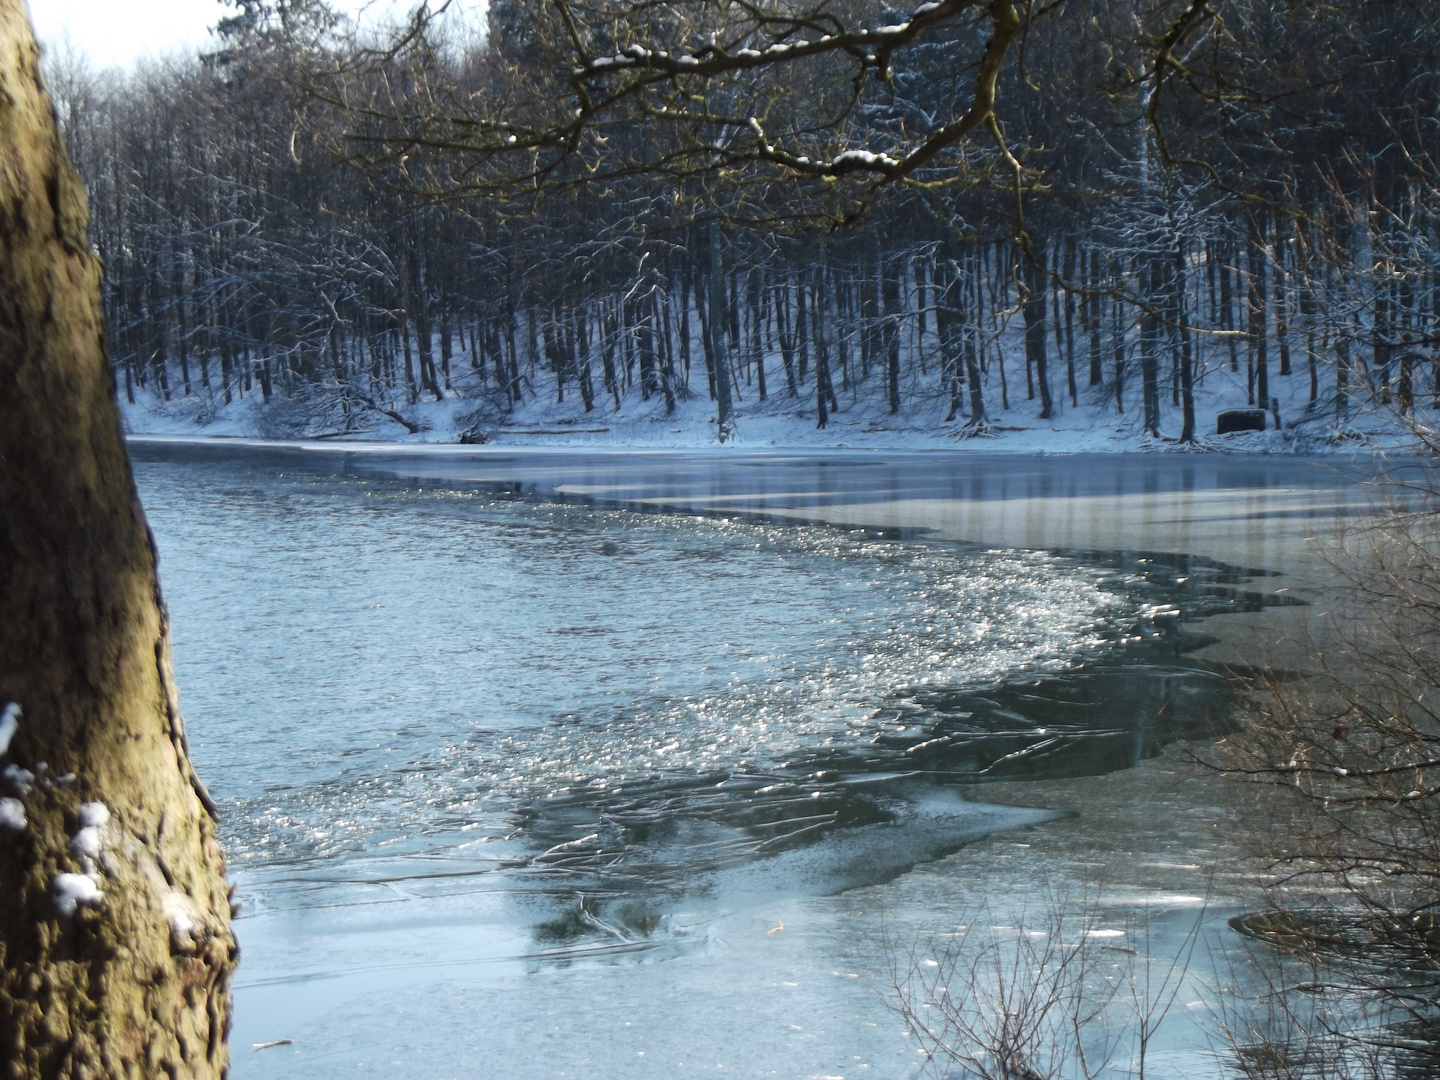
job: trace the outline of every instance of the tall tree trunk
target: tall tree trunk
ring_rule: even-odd
[[[1416,316],[1415,275],[1406,273],[1397,276],[1396,291],[1398,322],[1396,327],[1401,347],[1396,393],[1401,412],[1408,413],[1414,408],[1414,356]]]
[[[1335,362],[1335,402],[1336,420],[1338,424],[1345,424],[1349,418],[1348,400],[1350,377],[1350,337],[1348,328],[1342,326],[1336,329]]]
[[[432,328],[430,317],[429,287],[426,275],[425,224],[418,212],[415,227],[415,248],[413,252],[407,251],[411,271],[414,277],[413,288],[413,304],[408,305],[415,329],[421,382],[434,396],[437,401],[445,399],[437,375],[433,352]]]
[[[1077,300],[1075,290],[1075,277],[1077,250],[1077,243],[1073,237],[1066,247],[1063,272],[1064,310],[1064,333],[1067,379],[1067,387],[1072,407],[1078,407],[1078,396],[1075,366],[1074,327]],[[1057,295],[1056,326],[1060,325],[1058,308],[1059,300]]]
[[[453,356],[453,349],[449,306],[442,303],[440,338],[442,363],[441,367],[445,390],[453,390],[451,364]],[[463,328],[462,330],[462,348],[463,346]]]
[[[1304,328],[1309,378],[1309,393],[1307,403],[1307,413],[1315,409],[1318,399],[1319,387],[1315,332],[1315,317],[1318,309],[1307,273],[1300,286],[1299,309]]]
[[[576,378],[581,394],[583,406],[586,413],[592,412],[595,406],[589,347],[589,329],[584,307],[577,307],[572,313],[573,326],[571,336]]]
[[[556,389],[556,404],[563,404],[566,378],[569,370],[569,364],[563,355],[555,333],[554,316],[552,315],[539,327],[546,359],[550,366],[555,379]]]
[[[408,321],[402,310],[399,330],[403,350],[407,391],[410,404],[418,403],[419,390],[415,380],[414,364],[411,349]]]
[[[886,361],[886,376],[889,410],[892,415],[899,412],[901,403],[900,388],[900,319],[902,311],[899,274],[903,271],[898,261],[887,266],[882,260],[877,266],[881,275],[881,285],[883,312],[882,336]]]
[[[1182,406],[1182,431],[1180,437],[1181,443],[1194,443],[1196,435],[1196,423],[1193,380],[1194,366],[1191,351],[1191,336],[1189,330],[1186,303],[1186,245],[1183,237],[1177,240],[1174,257],[1173,306],[1175,327],[1179,340],[1179,372]]]
[[[660,384],[665,402],[667,415],[673,415],[677,402],[675,390],[676,370],[670,318],[667,309],[668,295],[658,289],[652,294],[651,305],[659,332],[658,338],[661,347],[660,368],[659,372]],[[588,381],[588,361],[585,375]]]
[[[937,260],[932,272],[936,298],[936,334],[940,343],[942,388],[949,396],[949,408],[943,422],[953,422],[961,411],[962,403],[960,371],[962,347],[961,340],[963,322],[959,298],[961,286],[958,276],[948,266],[947,261]]]
[[[1221,330],[1225,332],[1229,353],[1230,369],[1233,373],[1238,371],[1238,354],[1236,340],[1234,334],[1235,324],[1231,269],[1228,261],[1229,245],[1220,245],[1219,252],[1221,260],[1218,269],[1220,292],[1219,323]]]
[[[702,302],[698,284],[696,288],[696,311],[700,324],[702,348],[706,365],[707,389],[710,401],[717,400],[714,347],[714,341],[710,331],[708,299]]]
[[[1103,382],[1101,331],[1104,298],[1100,290],[1101,284],[1100,253],[1096,248],[1090,248],[1088,260],[1089,271],[1088,284],[1090,292],[1086,299],[1083,310],[1087,315],[1088,329],[1090,338],[1089,385],[1093,387]]]
[[[651,396],[659,392],[659,383],[650,310],[649,298],[645,297],[632,305],[630,309],[640,366],[642,399],[648,401]]]
[[[748,274],[749,305],[751,332],[751,358],[756,371],[757,386],[759,401],[763,403],[768,395],[768,391],[764,361],[763,323],[764,315],[762,308],[763,285],[761,280],[762,272],[759,268],[754,268]]]
[[[1392,294],[1389,265],[1381,260],[1382,270],[1377,276],[1372,322],[1372,345],[1373,369],[1379,376],[1382,405],[1390,402],[1390,370],[1393,357]],[[165,399],[169,399],[168,387],[164,387]],[[163,363],[156,368],[163,373]]]
[[[619,329],[618,322],[613,312],[613,308],[607,306],[603,311],[601,326],[604,342],[602,360],[606,390],[613,396],[616,412],[621,408],[622,392],[617,375],[615,363],[615,352]]]
[[[823,264],[815,266],[810,308],[814,326],[812,335],[815,349],[815,381],[817,416],[817,429],[827,428],[830,412],[838,407],[831,381],[828,356],[828,344],[825,336],[822,317],[823,307],[822,295],[824,279],[824,268]]]
[[[690,341],[690,320],[691,272],[687,269],[680,277],[680,299],[679,346],[680,356],[684,373],[685,384],[688,389],[691,366]]]
[[[226,405],[233,403],[232,382],[232,369],[233,365],[230,350],[223,337],[220,347],[221,367],[221,375],[224,398]],[[127,391],[130,403],[134,404],[134,398],[130,391],[129,370],[127,366]]]
[[[1117,414],[1124,414],[1124,404],[1123,395],[1126,373],[1126,341],[1127,327],[1124,305],[1118,294],[1123,278],[1119,261],[1111,259],[1111,276],[1117,291],[1112,303],[1112,334],[1115,398]]]
[[[1291,237],[1282,226],[1277,225],[1276,233],[1275,256],[1272,263],[1274,275],[1274,289],[1275,333],[1279,356],[1279,375],[1291,376],[1292,367],[1289,343],[1290,301],[1291,289],[1288,282],[1289,251],[1293,245],[1289,242]]]
[[[789,330],[790,311],[789,284],[787,279],[777,287],[775,300],[776,332],[779,344],[790,397],[794,398],[798,396],[794,359],[794,337]]]
[[[1028,372],[1032,366],[1040,394],[1041,408],[1039,419],[1047,420],[1053,417],[1053,403],[1048,377],[1045,323],[1046,317],[1046,298],[1048,290],[1044,265],[1045,251],[1041,244],[1032,244],[1031,258],[1022,255],[1025,293],[1022,303],[1022,310],[1025,326],[1025,346]]]
[[[1270,399],[1268,379],[1268,347],[1265,232],[1264,224],[1256,215],[1252,215],[1249,251],[1249,281],[1248,298],[1249,316],[1248,329],[1250,338],[1254,377],[1254,395],[1250,401],[1262,409],[1270,409]]]
[[[1159,437],[1158,349],[1160,333],[1159,321],[1155,313],[1155,307],[1161,292],[1159,255],[1146,254],[1145,266],[1141,273],[1143,293],[1146,303],[1140,314],[1139,350],[1141,369],[1143,419],[1145,430],[1153,436]]]
[[[729,355],[724,326],[726,320],[724,278],[719,224],[712,220],[709,233],[710,249],[710,314],[708,325],[712,343],[711,353],[714,371],[717,412],[717,439],[723,444],[733,433],[732,403],[729,370]]]
[[[869,273],[868,264],[862,266],[860,289],[861,293],[861,377],[862,381],[868,378],[870,368],[880,349],[878,328],[880,320],[874,277]],[[804,368],[802,364],[801,373],[802,382],[804,377]],[[880,256],[876,255],[877,264]]]
[[[803,385],[807,374],[809,359],[809,320],[807,314],[807,292],[802,274],[796,288],[795,329],[795,346],[797,354],[798,372],[798,383]]]
[[[15,731],[0,718],[0,753],[7,765],[6,824],[0,831],[0,1056],[9,1077],[220,1077],[226,1069],[231,977],[236,958],[224,869],[208,798],[191,768],[171,666],[167,615],[158,590],[155,554],[130,474],[103,334],[99,265],[88,252],[85,194],[63,151],[39,71],[39,55],[19,0],[0,2],[0,302],[0,672],[0,711],[11,701],[24,708]]]

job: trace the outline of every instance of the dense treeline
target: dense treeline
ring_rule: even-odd
[[[658,412],[694,397],[795,409],[824,426],[836,411],[918,412],[977,432],[1025,401],[1044,419],[1086,402],[1136,416],[1151,433],[1196,437],[1195,387],[1230,371],[1257,407],[1270,408],[1279,378],[1302,379],[1304,408],[1283,419],[1332,430],[1372,403],[1411,411],[1437,405],[1440,281],[1434,140],[1440,29],[1423,7],[1350,3],[1316,9],[1251,0],[1231,5],[1191,42],[1168,82],[1136,76],[1179,11],[1071,0],[1026,24],[1024,46],[1001,69],[995,114],[1023,172],[1020,203],[995,148],[960,150],[908,183],[852,195],[841,177],[786,185],[769,172],[675,155],[675,138],[633,117],[604,130],[605,179],[587,184],[554,165],[530,198],[495,181],[493,150],[465,144],[458,102],[480,112],[541,88],[550,73],[543,9],[511,0],[490,5],[487,33],[471,38],[455,23],[419,24],[404,49],[365,52],[335,15],[311,0],[245,6],[222,28],[231,47],[216,55],[101,76],[53,59],[50,74],[74,157],[91,188],[93,242],[105,263],[110,340],[123,393],[199,397],[214,409],[255,393],[294,431],[347,431],[384,415],[414,429],[416,402],[464,397],[482,428],[540,394],[587,412],[650,402]],[[766,130],[814,132],[838,93],[849,145],[883,147],[964,107],[983,25],[961,19],[894,59],[888,77],[854,88],[824,63],[729,92],[728,111],[766,116]],[[875,25],[897,24],[906,14],[856,3],[846,16]],[[847,196],[866,210],[850,228],[826,228]],[[697,26],[646,30],[672,37]]]

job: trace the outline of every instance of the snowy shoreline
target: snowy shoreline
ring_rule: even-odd
[[[1024,402],[992,419],[990,434],[971,438],[959,420],[944,424],[932,409],[917,408],[895,415],[863,404],[833,416],[828,427],[817,430],[813,413],[791,398],[736,410],[736,437],[722,446],[717,442],[713,403],[700,398],[679,402],[671,415],[657,401],[617,412],[598,409],[588,414],[534,400],[483,427],[486,441],[478,446],[461,443],[461,433],[475,424],[476,399],[457,396],[404,408],[406,419],[421,429],[413,434],[393,420],[369,414],[349,432],[299,433],[275,405],[263,406],[256,395],[219,408],[197,395],[163,403],[147,396],[135,404],[120,403],[129,439],[339,448],[349,451],[375,449],[462,452],[478,450],[700,451],[874,451],[1048,454],[1153,452],[1330,455],[1374,453],[1410,454],[1421,448],[1414,436],[1394,420],[1364,412],[1340,428],[1318,417],[1300,427],[1221,436],[1214,434],[1217,412],[1246,405],[1219,395],[1198,408],[1198,442],[1187,445],[1145,433],[1138,411],[1119,415],[1104,407],[1082,403],[1049,420],[1038,420],[1038,403]],[[1282,407],[1282,421],[1301,412]]]

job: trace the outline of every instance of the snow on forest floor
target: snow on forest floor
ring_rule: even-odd
[[[735,448],[946,450],[1031,453],[1126,452],[1189,449],[1256,453],[1403,452],[1419,448],[1413,434],[1390,407],[1353,396],[1349,420],[1337,425],[1332,390],[1322,384],[1317,410],[1306,420],[1310,374],[1298,365],[1291,376],[1270,375],[1271,394],[1279,399],[1281,431],[1268,419],[1266,432],[1216,436],[1217,413],[1247,406],[1246,371],[1210,370],[1196,388],[1196,447],[1178,446],[1182,411],[1172,403],[1168,378],[1161,384],[1161,440],[1144,432],[1138,380],[1126,390],[1125,413],[1116,412],[1112,387],[1079,387],[1077,407],[1070,404],[1062,371],[1055,380],[1055,416],[1040,420],[1040,401],[1027,399],[1022,365],[1012,380],[1009,410],[1000,407],[998,387],[987,388],[991,435],[969,438],[964,417],[945,423],[948,401],[931,387],[928,396],[912,391],[908,405],[894,415],[869,386],[869,397],[839,390],[840,407],[825,429],[817,429],[814,397],[792,398],[782,390],[760,403],[752,386],[741,385],[735,408]],[[714,403],[706,397],[702,372],[698,391],[668,414],[659,393],[644,401],[633,387],[616,408],[613,398],[597,396],[594,409],[587,413],[573,383],[557,404],[554,385],[541,378],[508,415],[489,405],[495,389],[473,386],[467,373],[443,401],[396,402],[395,410],[422,429],[417,434],[377,412],[358,413],[348,433],[334,423],[305,423],[305,408],[276,394],[270,405],[262,404],[258,385],[228,405],[196,386],[188,397],[174,384],[172,401],[164,402],[152,388],[137,388],[134,405],[120,398],[128,433],[136,435],[382,443],[404,445],[458,444],[461,432],[477,424],[493,445],[512,447],[672,448],[693,450],[717,445]],[[1424,394],[1415,420],[1432,428],[1437,420],[1431,394]]]

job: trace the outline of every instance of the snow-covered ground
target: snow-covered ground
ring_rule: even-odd
[[[1366,449],[1401,453],[1419,446],[1412,432],[1390,406],[1366,401],[1363,384],[1353,393],[1347,421],[1337,424],[1328,369],[1321,372],[1320,407],[1305,420],[1310,374],[1299,362],[1290,376],[1279,376],[1271,364],[1270,389],[1279,402],[1281,430],[1267,417],[1266,432],[1217,436],[1216,415],[1226,409],[1247,408],[1245,374],[1222,367],[1205,372],[1195,390],[1197,445],[1180,447],[1181,409],[1173,404],[1167,370],[1161,386],[1161,440],[1144,432],[1138,375],[1126,389],[1124,414],[1117,412],[1111,388],[1080,386],[1077,406],[1070,405],[1062,371],[1053,371],[1055,417],[1040,421],[1040,401],[1026,399],[1023,363],[1012,362],[1010,409],[1002,409],[998,385],[987,386],[990,434],[977,439],[966,432],[963,418],[944,423],[948,402],[934,390],[911,390],[900,413],[891,414],[873,385],[858,393],[839,391],[840,406],[825,429],[817,429],[814,397],[792,398],[782,390],[759,402],[753,387],[741,385],[735,407],[736,435],[727,445],[750,450],[769,448],[946,449],[1046,453],[1200,450],[1306,454]],[[401,444],[458,444],[461,432],[478,424],[491,445],[617,448],[700,448],[718,445],[714,403],[705,396],[703,372],[692,383],[692,395],[668,414],[660,394],[645,402],[633,387],[618,407],[597,389],[596,407],[587,414],[573,384],[566,388],[565,402],[556,404],[554,385],[541,378],[508,415],[489,407],[467,371],[443,401],[395,402],[395,409],[422,430],[416,433],[376,411],[357,414],[348,433],[329,423],[302,429],[295,419],[300,409],[277,393],[271,405],[262,404],[258,387],[227,405],[197,385],[188,397],[175,388],[172,401],[164,402],[153,389],[137,388],[134,405],[119,396],[129,434],[289,440],[299,437]],[[1430,394],[1423,394],[1414,420],[1430,428],[1436,423]]]

